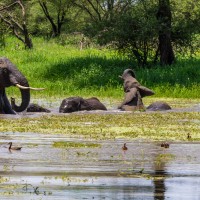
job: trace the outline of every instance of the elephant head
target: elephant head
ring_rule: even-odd
[[[65,99],[64,99],[61,104],[59,110],[60,113],[69,113],[78,111],[89,110],[107,110],[106,108],[97,98],[93,97],[88,99],[84,99],[81,97],[70,97]]]
[[[39,90],[44,88],[37,88],[39,89],[29,87],[28,81],[27,80],[17,68],[9,59],[2,57],[0,59],[0,89],[2,92],[4,96],[2,97],[3,99],[2,101],[4,105],[6,101],[5,109],[9,108],[8,107],[9,102],[8,101],[5,93],[5,89],[6,87],[15,86],[19,88],[21,93],[22,101],[21,100],[21,105],[17,106],[14,102],[12,105],[12,109],[16,111],[17,112],[21,112],[25,110],[28,106],[30,101],[30,89]]]
[[[71,97],[64,99],[61,104],[59,110],[60,113],[69,113],[81,110],[81,104],[83,104],[84,100],[83,98],[79,97]]]
[[[123,72],[122,76],[118,76],[123,79],[124,83],[123,84],[125,95],[124,101],[122,103],[118,108],[121,109],[125,105],[138,107],[139,109],[144,108],[144,106],[142,102],[142,99],[143,97],[153,95],[154,93],[153,91],[143,86],[136,80],[134,71],[131,69],[127,69]]]

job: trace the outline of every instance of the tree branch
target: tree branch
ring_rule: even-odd
[[[14,5],[18,3],[18,1],[17,1],[15,2],[14,2],[11,4],[7,6],[3,6],[3,8],[0,8],[0,11],[5,10],[7,10]]]

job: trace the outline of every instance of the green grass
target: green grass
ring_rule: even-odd
[[[78,48],[70,46],[62,46],[53,41],[46,41],[41,38],[33,38],[34,50],[24,50],[24,46],[14,38],[10,37],[6,39],[6,48],[0,50],[2,56],[9,58],[29,80],[29,84],[33,87],[45,87],[46,91],[36,92],[32,92],[32,96],[36,98],[40,97],[44,98],[55,97],[83,96],[86,97],[90,96],[105,97],[119,99],[123,98],[122,82],[117,75],[121,75],[124,69],[132,67],[136,72],[138,81],[144,85],[155,91],[154,97],[183,98],[200,98],[200,66],[200,58],[198,55],[196,59],[180,59],[173,66],[167,67],[152,66],[152,69],[141,69],[136,67],[136,63],[132,60],[124,56],[118,54],[112,50],[85,49],[81,51]],[[15,96],[20,94],[12,87],[7,90],[9,95]]]

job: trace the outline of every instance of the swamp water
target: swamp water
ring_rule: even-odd
[[[16,199],[20,200],[27,199],[37,200],[44,199],[60,200],[67,199],[121,199],[152,200],[177,199],[200,200],[200,143],[170,143],[168,148],[162,148],[160,142],[148,142],[140,140],[127,140],[94,141],[74,139],[61,135],[49,135],[30,133],[8,133],[0,133],[0,199]],[[58,148],[54,147],[55,142],[74,142],[84,144],[88,144],[93,143],[100,145],[96,147],[72,148]],[[12,141],[14,146],[22,146],[22,151],[9,151],[7,143]],[[129,150],[123,152],[122,148],[125,142]]]
[[[200,200],[200,143],[196,142],[169,142],[169,148],[161,148],[161,142],[155,142],[140,140],[120,139],[101,141],[96,141],[73,138],[68,138],[63,135],[42,134],[30,133],[7,132],[5,133],[0,133],[0,200],[44,200],[102,199],[125,200],[133,199],[138,200],[165,200],[169,199],[176,200]],[[84,148],[74,147],[59,148],[54,144],[60,142],[86,144]],[[200,112],[200,104],[194,107],[174,110],[176,112],[191,111]],[[22,146],[22,151],[9,151],[7,143],[12,141],[14,146]],[[122,148],[125,142],[129,150],[123,152]],[[58,114],[57,108],[51,110],[56,114]],[[96,146],[91,145],[87,147],[88,144],[99,144]],[[11,116],[17,118],[22,116]],[[41,114],[34,114],[35,117]]]

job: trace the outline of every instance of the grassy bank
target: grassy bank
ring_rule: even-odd
[[[162,67],[154,66],[150,69],[139,69],[133,61],[110,50],[85,49],[81,51],[76,47],[68,46],[62,46],[53,41],[46,41],[40,38],[33,38],[34,48],[33,50],[24,50],[24,48],[15,38],[8,38],[6,41],[6,48],[0,50],[2,56],[8,57],[22,72],[27,78],[31,86],[36,87],[43,87],[48,88],[44,91],[40,92],[32,92],[32,96],[36,98],[40,97],[44,98],[53,96],[64,97],[73,96],[77,95],[86,97],[90,96],[105,97],[109,97],[119,99],[123,98],[122,82],[119,80],[118,75],[122,74],[123,70],[132,67],[136,72],[138,81],[156,92],[155,98],[159,97],[174,98],[200,98],[200,78],[200,57],[193,59],[181,60],[172,66],[163,68]],[[14,87],[8,89],[9,95],[15,96],[18,92]]]
[[[116,107],[121,101],[123,97],[122,82],[118,77],[126,68],[132,68],[136,71],[137,79],[144,85],[155,91],[157,94],[149,98],[144,98],[144,104],[147,105],[158,99],[167,101],[173,108],[178,107],[189,107],[195,104],[199,103],[200,93],[200,57],[193,59],[181,60],[172,66],[163,68],[156,66],[150,69],[139,69],[133,61],[110,50],[85,49],[81,51],[78,48],[70,46],[62,46],[53,41],[48,41],[38,38],[33,38],[34,50],[24,50],[24,46],[19,46],[17,40],[8,37],[6,49],[1,50],[1,56],[6,56],[18,67],[27,78],[32,87],[44,87],[48,89],[38,92],[32,92],[32,98],[38,98],[49,101],[49,97],[53,103],[56,99],[60,102],[61,97],[66,97],[78,95],[85,97],[94,96],[107,99],[104,102],[108,108]],[[58,115],[50,114],[36,117],[19,117],[7,118],[2,115],[0,130],[2,132],[33,132],[49,134],[64,134],[70,137],[82,137],[90,139],[112,139],[123,138],[161,140],[188,141],[187,136],[189,132],[192,138],[189,141],[200,141],[199,124],[200,117],[198,112],[180,112],[163,113],[159,112],[157,113],[105,114],[74,114]],[[19,96],[19,92],[17,88],[11,87],[7,90],[9,95],[14,97]],[[179,98],[178,100],[173,98]]]

